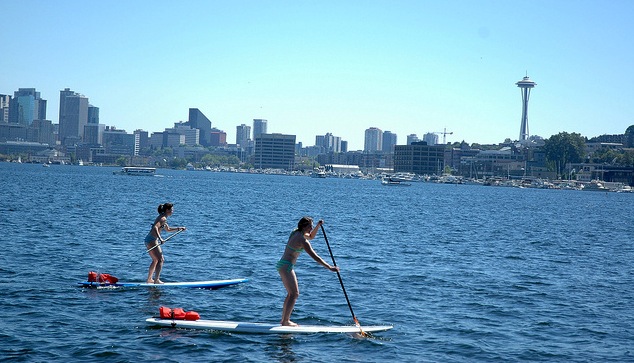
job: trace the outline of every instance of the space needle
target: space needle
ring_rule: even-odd
[[[519,139],[520,142],[525,142],[529,136],[528,123],[528,103],[530,96],[531,89],[535,87],[536,83],[530,80],[528,76],[524,76],[522,80],[517,82],[516,84],[521,90],[523,104],[522,111],[522,115],[520,132]]]

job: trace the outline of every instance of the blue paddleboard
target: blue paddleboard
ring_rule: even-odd
[[[77,283],[79,287],[113,288],[114,287],[144,287],[167,288],[177,287],[186,288],[215,289],[247,282],[248,278],[243,278],[239,279],[216,280],[183,282],[167,282],[162,284],[142,283],[121,282],[113,283],[108,283],[90,282],[86,281]]]

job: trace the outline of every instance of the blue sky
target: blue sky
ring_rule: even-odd
[[[527,74],[537,85],[529,102],[529,133],[547,138],[562,131],[575,132],[587,137],[624,132],[634,121],[634,103],[631,89],[634,79],[633,21],[634,1],[541,0],[369,1],[228,1],[188,1],[138,0],[132,1],[0,0],[2,42],[0,46],[0,93],[12,95],[19,88],[35,87],[48,102],[47,118],[58,123],[59,91],[67,87],[86,96],[100,111],[100,123],[131,132],[138,128],[153,132],[187,120],[189,107],[198,108],[210,118],[213,126],[225,131],[229,143],[235,142],[236,126],[260,117],[268,120],[268,132],[295,134],[305,146],[314,145],[315,137],[329,132],[349,142],[350,150],[363,149],[364,130],[373,126],[396,133],[401,145],[409,134],[450,131],[446,141],[493,143],[519,139],[521,96],[515,83]]]

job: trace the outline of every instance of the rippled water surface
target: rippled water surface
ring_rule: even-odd
[[[0,256],[0,306],[4,312],[0,325],[0,357],[25,362],[111,361],[116,362],[162,361],[291,362],[498,362],[523,361],[582,362],[633,361],[634,319],[632,305],[634,298],[634,194],[524,189],[416,183],[409,187],[384,187],[377,181],[161,170],[155,178],[112,175],[113,168],[32,165],[0,163],[0,217],[2,249]],[[204,319],[279,322],[285,291],[274,266],[282,253],[288,235],[303,214],[322,219],[354,311],[362,325],[392,324],[395,328],[367,340],[344,334],[319,334],[286,336],[235,334],[151,327],[144,322],[163,305],[198,311]],[[156,214],[157,205],[166,201],[176,204],[170,225],[185,225],[189,229],[164,245],[166,262],[162,278],[169,282],[248,277],[249,283],[213,291],[186,289],[83,289],[74,286],[92,270],[110,273],[126,281],[144,281],[150,261],[142,242]],[[326,271],[303,253],[296,268],[301,294],[292,319],[301,324],[354,324],[336,274]],[[321,233],[312,244],[321,257],[331,259]]]

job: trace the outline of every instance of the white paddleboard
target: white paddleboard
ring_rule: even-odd
[[[247,333],[274,334],[315,333],[360,333],[360,329],[355,326],[320,326],[316,325],[284,326],[277,324],[228,321],[206,320],[201,319],[195,321],[179,320],[156,318],[147,318],[146,322],[156,325],[181,328],[213,330],[228,332]],[[394,328],[390,325],[381,325],[379,326],[361,326],[362,332],[377,332],[384,331]]]
[[[212,289],[216,289],[228,286],[248,282],[247,278],[243,278],[239,279],[215,280],[203,281],[181,282],[167,282],[162,284],[142,283],[118,282],[113,284],[109,283],[89,282],[79,282],[78,285],[82,287],[95,287],[99,288],[116,287],[150,287],[163,288],[178,287],[191,288]]]

